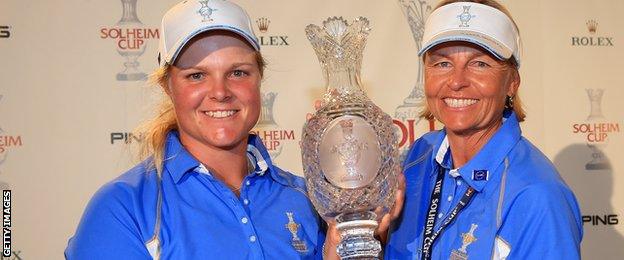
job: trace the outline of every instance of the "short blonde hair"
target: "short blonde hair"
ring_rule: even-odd
[[[468,2],[481,4],[489,6],[494,8],[502,12],[509,17],[517,31],[520,32],[516,23],[507,8],[506,8],[501,4],[494,0],[442,0],[434,9],[434,10],[446,5],[459,2]],[[523,108],[523,104],[521,99],[519,95],[519,90],[513,97],[513,108],[512,108],[516,115],[519,122],[524,121],[526,117],[526,113]],[[425,107],[420,114],[420,116],[433,121],[434,117],[429,108],[427,103],[425,103]],[[510,67],[514,69],[517,77],[519,78],[518,64],[513,56],[505,61]],[[426,55],[423,55],[423,60]]]

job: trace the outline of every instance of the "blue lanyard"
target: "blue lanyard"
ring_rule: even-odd
[[[447,217],[438,229],[434,231],[434,229],[440,204],[440,200],[445,171],[443,167],[438,166],[438,172],[434,188],[432,192],[427,214],[425,225],[421,250],[422,254],[422,259],[426,260],[430,260],[433,244],[445,228],[454,221],[459,214],[471,201],[475,192],[474,188],[469,186],[459,202]]]

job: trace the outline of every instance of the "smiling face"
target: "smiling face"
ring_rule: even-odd
[[[424,60],[425,69],[425,92],[428,108],[437,119],[444,124],[448,132],[461,136],[493,132],[501,125],[506,96],[514,96],[520,83],[520,79],[516,69],[507,62],[498,60],[488,52],[482,48],[466,42],[449,42],[438,45],[426,52]]]
[[[235,34],[223,31],[217,31],[198,35],[189,42],[179,55],[169,72],[169,81],[167,91],[174,105],[181,141],[187,149],[191,151],[239,150],[246,150],[248,133],[258,120],[261,105],[260,100],[260,88],[261,75],[255,52],[245,41]]]

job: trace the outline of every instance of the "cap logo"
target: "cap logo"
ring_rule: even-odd
[[[198,2],[202,4],[201,8],[197,11],[198,15],[199,13],[203,18],[202,22],[208,22],[214,20],[210,18],[214,11],[217,11],[217,9],[214,9],[208,6],[208,2],[211,0],[204,0]]]
[[[468,21],[469,22],[473,17],[474,19],[475,15],[471,15],[469,11],[471,6],[463,6],[463,12],[457,16],[459,19],[461,23],[459,26],[460,27],[469,27]]]

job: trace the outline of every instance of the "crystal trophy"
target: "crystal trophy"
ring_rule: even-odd
[[[591,161],[587,162],[585,166],[586,170],[610,170],[611,166],[603,151],[603,150],[607,145],[607,141],[603,139],[592,142],[587,142],[587,145],[591,151],[592,155]],[[601,104],[602,98],[604,93],[604,89],[586,89],[587,94],[590,102],[590,113],[587,118],[587,122],[593,123],[597,123],[604,122],[605,119],[602,113]]]
[[[417,80],[408,97],[405,98],[403,104],[397,107],[395,113],[395,117],[404,120],[411,118],[420,121],[420,112],[425,104],[423,69],[424,65],[422,59],[418,59],[418,65]],[[427,17],[431,11],[431,6],[426,3],[428,2],[421,0],[399,0],[399,3],[408,21],[412,34],[414,40],[417,46],[417,50],[421,49],[421,44],[424,31],[424,25]]]
[[[326,91],[319,110],[304,125],[302,140],[302,156],[307,187],[310,199],[321,216],[327,220],[335,220],[342,239],[336,250],[341,259],[376,259],[381,251],[381,245],[373,236],[380,217],[388,211],[393,202],[397,183],[398,162],[397,137],[391,117],[374,104],[361,89],[360,71],[363,51],[370,29],[368,19],[361,17],[356,19],[350,24],[342,18],[332,17],[323,22],[323,26],[310,25],[306,26],[306,34],[316,53],[326,80]]]
[[[127,60],[124,63],[124,70],[118,73],[116,77],[118,81],[139,81],[147,79],[147,74],[139,70],[139,62],[136,60],[145,52],[146,46],[144,40],[134,36],[128,36],[128,39],[125,39],[124,44],[118,43],[117,46],[117,52]],[[133,31],[144,26],[138,18],[136,10],[137,0],[121,0],[123,8],[122,18],[120,20],[117,24],[118,28],[123,31]]]

